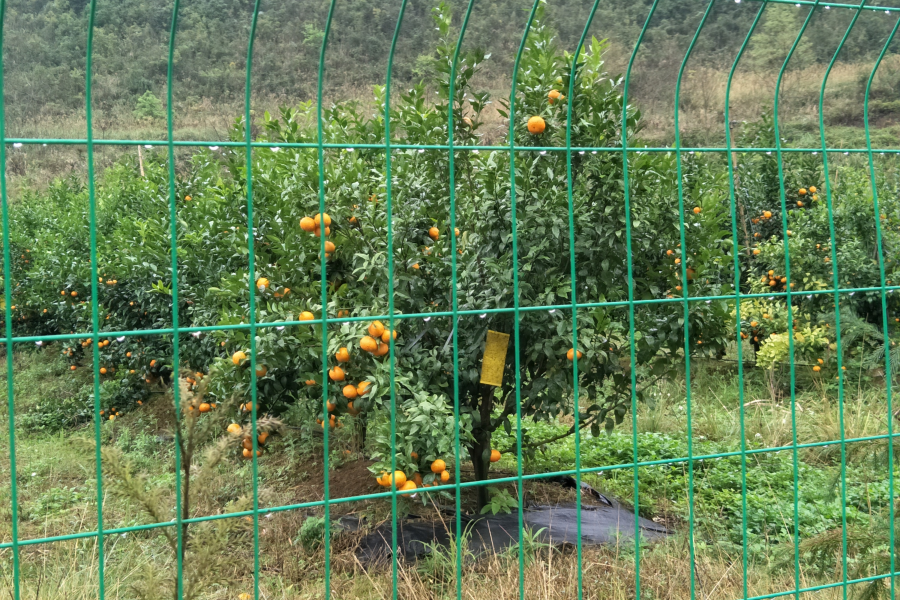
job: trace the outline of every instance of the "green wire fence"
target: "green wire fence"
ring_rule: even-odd
[[[180,0],[174,0],[168,48],[165,140],[94,139],[92,104],[92,51],[97,0],[90,0],[86,50],[86,136],[78,139],[6,138],[6,122],[0,109],[0,163],[4,166],[0,180],[2,201],[5,313],[12,542],[0,543],[0,550],[11,549],[14,573],[12,598],[21,599],[20,550],[27,546],[87,538],[97,539],[100,599],[105,598],[104,573],[107,537],[122,533],[175,527],[177,539],[178,598],[182,596],[182,525],[240,516],[253,518],[254,596],[259,597],[260,557],[260,516],[304,509],[321,509],[324,513],[326,549],[324,555],[325,597],[331,597],[331,505],[381,498],[391,499],[393,597],[398,597],[398,490],[332,499],[329,495],[329,454],[324,451],[324,500],[266,507],[259,505],[256,410],[251,410],[253,494],[252,510],[194,518],[181,514],[181,473],[175,478],[176,502],[174,521],[119,528],[104,528],[100,403],[95,401],[93,431],[96,444],[97,530],[42,538],[20,538],[18,528],[13,350],[16,343],[84,338],[84,334],[13,335],[10,228],[6,169],[8,144],[83,145],[87,148],[87,176],[90,201],[90,236],[93,394],[100,398],[99,337],[112,334],[131,337],[172,335],[174,380],[179,380],[179,334],[227,330],[247,331],[250,342],[250,398],[257,405],[257,332],[276,326],[322,325],[323,381],[328,381],[328,325],[384,319],[392,332],[397,322],[442,316],[456,324],[461,317],[510,312],[517,325],[523,313],[554,310],[571,311],[572,348],[578,348],[578,309],[626,307],[629,314],[631,412],[638,412],[635,308],[646,304],[679,303],[683,306],[687,417],[687,456],[672,459],[640,461],[637,423],[632,426],[632,463],[582,468],[579,411],[574,411],[575,461],[572,468],[551,473],[526,474],[523,470],[521,369],[519,353],[515,353],[516,441],[516,475],[491,479],[489,483],[515,483],[520,490],[525,482],[556,475],[574,475],[579,490],[583,475],[631,469],[633,474],[635,597],[641,597],[640,563],[642,547],[639,517],[639,467],[684,464],[688,473],[688,514],[691,598],[697,597],[694,534],[694,469],[698,461],[739,456],[741,466],[743,599],[748,600],[792,596],[839,587],[845,599],[852,584],[889,579],[891,599],[895,597],[894,506],[890,501],[890,572],[854,579],[848,575],[846,448],[850,443],[894,440],[890,353],[885,351],[887,434],[852,438],[844,437],[844,380],[839,308],[841,293],[872,292],[880,293],[884,348],[889,348],[887,294],[900,288],[886,280],[874,155],[900,153],[900,148],[873,148],[869,126],[869,97],[875,76],[900,26],[898,19],[874,63],[864,91],[866,148],[829,148],[826,138],[823,106],[826,84],[839,54],[861,15],[867,11],[900,13],[900,8],[803,0],[749,0],[760,5],[729,70],[724,103],[725,147],[687,147],[682,144],[678,107],[686,67],[711,12],[726,0],[709,0],[680,65],[675,92],[675,139],[673,147],[629,147],[627,116],[632,69],[660,1],[654,0],[643,22],[624,75],[621,146],[583,147],[572,144],[573,118],[567,121],[565,147],[515,145],[517,87],[520,63],[541,0],[533,2],[516,56],[509,99],[509,143],[505,145],[455,145],[452,101],[447,117],[450,134],[446,144],[415,145],[391,142],[392,62],[409,0],[387,3],[398,13],[384,80],[384,144],[325,143],[323,129],[323,86],[330,31],[338,0],[331,0],[319,57],[316,104],[317,143],[255,142],[246,126],[244,142],[174,140],[173,71]],[[217,326],[179,326],[178,276],[171,277],[172,327],[102,333],[98,305],[97,217],[95,207],[95,151],[96,146],[165,146],[168,158],[171,273],[178,273],[175,148],[217,146],[245,149],[247,218],[252,230],[254,211],[252,154],[257,148],[305,148],[318,152],[319,212],[326,210],[325,153],[327,149],[368,148],[382,150],[385,156],[388,272],[394,274],[392,215],[392,151],[414,149],[446,152],[449,161],[450,231],[456,229],[455,160],[458,153],[485,151],[508,152],[510,161],[513,307],[461,310],[457,293],[457,238],[450,235],[452,285],[450,310],[403,314],[394,312],[394,277],[388,278],[388,314],[330,318],[324,310],[320,319],[256,322],[254,234],[246,236],[249,252],[249,323]],[[805,291],[801,294],[834,296],[841,439],[799,444],[797,433],[792,295],[790,250],[785,243],[785,292],[742,293],[738,252],[733,252],[734,294],[690,296],[686,285],[679,297],[645,300],[634,297],[629,159],[637,153],[674,153],[677,166],[682,282],[690,279],[684,253],[687,247],[682,162],[684,153],[721,153],[727,158],[732,243],[739,247],[734,153],[774,153],[778,163],[782,231],[788,230],[783,155],[821,152],[825,175],[824,194],[828,209],[833,277],[831,288]],[[575,246],[572,158],[575,152],[621,153],[623,169],[628,289],[627,301],[579,302],[575,253],[570,251],[571,304],[520,306],[517,221],[516,156],[524,152],[566,153],[570,249]],[[736,344],[740,410],[740,451],[695,455],[692,440],[691,354],[688,324],[691,302],[733,300],[738,343],[741,335],[741,301],[756,298],[782,298],[786,300],[790,352],[792,444],[775,447],[748,448],[744,424],[744,360],[742,343]],[[754,455],[789,450],[793,456],[794,588],[756,597],[749,594],[747,528],[747,460]],[[776,134],[774,147],[734,147],[730,126],[730,100],[735,72],[768,8],[778,4],[795,5],[808,13],[778,74],[773,115]],[[842,564],[840,582],[805,587],[801,584],[799,514],[799,450],[838,444],[841,450]],[[779,101],[783,77],[809,23],[819,11],[832,9],[848,11],[853,15],[823,76],[818,98],[820,147],[784,148],[779,133]],[[865,154],[871,178],[880,282],[868,287],[840,287],[828,160],[831,153]],[[455,463],[455,483],[436,487],[455,494],[456,556],[463,556],[462,491],[488,482],[461,482],[459,459]],[[244,124],[251,123],[253,43],[262,2],[255,0],[247,49]],[[580,55],[601,0],[595,0],[571,58],[567,110],[571,116]],[[462,18],[449,78],[450,95],[453,99],[457,65],[470,17],[479,1],[469,0]],[[578,523],[576,558],[580,566],[584,560],[581,536],[581,494],[575,494]],[[391,441],[396,444],[397,395],[393,384],[390,391]],[[524,553],[519,551],[519,598],[527,598]],[[327,268],[324,259],[321,263],[321,303],[328,305]],[[456,598],[464,598],[462,561],[456,560]],[[518,494],[518,537],[525,538],[523,494]],[[460,414],[459,369],[454,372],[454,413]],[[894,499],[893,453],[888,451],[889,497]],[[453,364],[459,366],[458,327],[452,329]],[[573,397],[579,397],[578,356],[573,361]],[[0,0],[0,46],[2,42],[6,0]],[[390,339],[390,378],[395,377],[394,342]],[[460,456],[460,427],[457,419],[454,443],[456,455]],[[588,595],[578,569],[577,598]],[[327,416],[328,393],[325,385],[321,408]],[[175,465],[181,464],[180,443],[175,443]],[[176,409],[180,404],[178,385],[172,386]],[[323,427],[325,449],[329,448],[329,427]],[[326,236],[320,236],[320,252],[326,253]],[[518,348],[520,331],[516,325],[512,336]],[[392,453],[392,472],[396,470],[396,453]],[[0,100],[4,80],[0,72]]]

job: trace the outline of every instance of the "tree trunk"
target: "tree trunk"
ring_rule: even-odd
[[[487,480],[490,466],[489,460],[491,449],[491,412],[494,396],[494,388],[483,384],[479,410],[479,422],[472,430],[474,441],[470,449],[470,455],[474,470],[476,481],[482,482]],[[478,485],[477,490],[477,509],[479,513],[489,500],[487,485]]]
[[[488,480],[488,475],[490,462],[485,457],[485,450],[489,456],[491,439],[490,432],[483,428],[479,428],[472,432],[475,440],[470,450],[470,454],[474,470],[476,480],[480,482]],[[477,509],[479,513],[484,506],[489,502],[487,485],[480,485],[476,487],[477,493]]]

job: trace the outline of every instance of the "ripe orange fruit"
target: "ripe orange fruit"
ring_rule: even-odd
[[[252,457],[252,450],[247,448],[244,448],[242,452],[243,457],[248,459]]]
[[[820,358],[818,359],[817,360],[819,364],[824,364],[824,360]]]
[[[751,321],[750,325],[755,328],[756,327],[758,326],[758,322],[756,321]]]
[[[450,480],[450,475],[449,471],[444,470],[440,475],[440,480],[445,483]]]
[[[377,344],[376,340],[372,337],[368,336],[364,336],[360,342],[360,348],[367,352],[375,352],[377,349]]]
[[[61,295],[64,296],[66,295],[66,292],[65,291],[61,291]]]
[[[757,248],[753,250],[753,254],[755,255],[759,255],[760,254],[760,250]]]
[[[155,366],[157,361],[154,359],[150,361],[150,367],[154,367]]]
[[[308,311],[304,311],[300,314],[299,319],[301,321],[309,321],[315,319],[315,317],[313,313]]]
[[[267,373],[267,367],[264,365],[257,365],[256,372],[257,377],[264,377]]]
[[[671,256],[675,253],[670,249],[666,251],[666,255],[669,256]]]
[[[674,264],[678,265],[679,264],[681,263],[681,259],[680,258],[676,258],[674,262]]]
[[[701,210],[701,208],[699,207],[695,207],[693,210],[694,214],[700,214]]]
[[[390,350],[389,344],[380,344],[374,353],[377,356],[384,356],[388,354]]]
[[[252,449],[253,445],[253,443],[250,437],[245,437],[242,442],[242,447],[246,449]]]
[[[242,432],[242,428],[239,424],[235,423],[231,423],[227,428],[227,432],[232,435],[238,435]]]
[[[396,340],[397,334],[395,329],[392,333],[386,329],[383,333],[381,337],[382,342],[386,344],[390,342],[391,337]]]
[[[314,218],[314,224],[321,226],[321,221],[324,220],[326,227],[331,225],[332,221],[331,217],[326,213],[322,213],[320,214],[316,214]]]
[[[337,405],[329,401],[327,402],[326,403],[326,408],[328,412],[333,412],[337,407]],[[335,415],[331,415],[329,418],[333,420],[334,416]]]
[[[374,338],[379,338],[383,333],[385,329],[383,324],[379,321],[374,321],[368,328],[368,334]]]
[[[331,253],[335,252],[336,248],[336,247],[334,243],[330,241],[326,241],[325,243],[325,247],[326,253]]]
[[[567,353],[567,359],[571,361],[574,360],[575,354],[576,356],[574,348],[570,348],[570,349]],[[579,350],[577,353],[577,356],[580,360],[583,356],[583,353]]]
[[[553,89],[548,92],[548,99],[550,104],[554,104],[556,101],[562,97],[561,91]]]
[[[125,356],[130,358],[132,355],[132,353],[131,352],[127,352]]]
[[[355,216],[351,216],[348,221],[352,224],[356,224],[358,221],[356,217]]]
[[[308,232],[313,232],[316,227],[316,222],[312,218],[308,217],[303,217],[300,221],[300,226],[303,231]]]
[[[246,359],[245,353],[241,351],[238,351],[233,354],[232,359],[233,365],[239,365],[241,361]],[[154,366],[155,361],[152,361],[150,366]]]
[[[819,365],[815,365],[813,368],[813,371],[818,372],[822,369],[821,368]]]
[[[412,453],[411,451],[410,457],[415,460],[419,460],[419,456],[417,452],[413,451]]]
[[[333,367],[328,373],[330,379],[334,381],[343,381],[345,378],[345,374],[343,370],[339,367]]]
[[[799,207],[803,207],[804,205],[804,203],[803,202],[798,200],[797,202],[797,206]]]
[[[407,481],[406,475],[403,471],[397,470],[389,477],[389,482],[394,485],[398,487],[402,487]]]
[[[359,396],[362,396],[367,393],[367,389],[371,384],[371,382],[367,381],[362,381],[364,382],[360,382],[357,386],[357,391]]]
[[[266,277],[262,277],[258,279],[256,283],[257,287],[260,291],[264,291],[269,285],[269,281]]]
[[[316,381],[312,379],[309,379],[304,383],[308,386],[312,386],[316,384]]]
[[[100,368],[100,374],[105,374],[107,373],[107,369],[104,367]]]
[[[346,347],[342,347],[336,352],[335,357],[339,362],[348,362],[350,359],[350,353]]]
[[[491,451],[490,462],[498,462],[501,458],[501,454],[499,450],[493,449]]]
[[[269,436],[269,432],[263,432],[258,435],[257,441],[258,440],[259,445],[265,444],[266,441]]]
[[[772,217],[772,213],[769,211],[764,211],[763,216],[766,219],[768,219]]]
[[[529,133],[536,135],[540,134],[544,132],[546,127],[546,124],[543,118],[539,116],[533,116],[528,119],[527,126]]]
[[[801,188],[798,190],[798,194],[801,196],[803,196],[807,194],[807,190],[805,188]]]
[[[76,366],[75,365],[71,365],[73,366],[70,366],[70,370],[76,370]]]
[[[419,270],[420,268],[419,264],[418,263],[414,263],[411,268],[415,270]]]
[[[211,408],[210,404],[204,402],[199,405],[199,412],[204,413],[208,412],[212,409]]]
[[[115,420],[116,416],[117,415],[110,415],[108,419],[108,420],[112,421]]]
[[[357,388],[353,384],[349,384],[343,387],[342,393],[345,397],[351,400],[358,396]]]
[[[460,230],[458,228],[454,228],[455,236],[457,236],[457,238],[460,234]]]
[[[438,240],[440,233],[437,227],[431,227],[428,232],[429,237],[434,240]]]
[[[814,186],[810,186],[809,189],[809,193],[814,194],[817,192],[817,188]]]
[[[406,481],[399,489],[399,491],[404,491],[408,492],[417,489],[417,484],[413,481]]]
[[[430,468],[433,473],[440,473],[446,471],[446,466],[445,462],[441,459],[436,459],[438,460],[433,461]]]

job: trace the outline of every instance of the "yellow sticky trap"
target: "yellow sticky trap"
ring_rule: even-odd
[[[502,381],[510,335],[488,330],[483,359],[481,378],[480,383],[497,387],[502,386]]]

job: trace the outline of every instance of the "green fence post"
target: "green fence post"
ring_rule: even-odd
[[[391,133],[390,126],[390,98],[393,64],[397,43],[408,0],[402,0],[400,9],[391,43],[386,74],[384,106],[384,140],[386,176],[387,261],[388,271],[388,308],[389,336],[390,399],[391,411],[391,462],[392,466],[390,479],[393,484],[396,467],[396,425],[395,346],[393,333],[395,330],[394,287],[392,178]],[[391,486],[392,517],[392,569],[393,599],[398,597],[398,537],[396,484]]]
[[[86,52],[86,73],[85,82],[87,169],[89,200],[89,232],[91,275],[91,325],[93,384],[95,454],[96,465],[95,474],[97,481],[97,540],[98,556],[99,600],[105,600],[105,566],[103,512],[103,496],[101,446],[102,442],[101,429],[101,409],[98,336],[99,322],[97,294],[98,290],[97,280],[98,276],[97,258],[96,209],[92,104],[93,44],[96,9],[96,0],[90,0]]]
[[[454,411],[455,419],[454,434],[455,468],[456,552],[456,595],[458,600],[462,600],[462,536],[460,480],[460,432],[458,326],[460,313],[458,304],[457,283],[457,257],[455,229],[456,221],[456,189],[454,139],[454,103],[456,75],[459,56],[475,0],[469,0],[463,20],[451,64],[449,79],[448,104],[448,141],[451,254],[451,304],[454,374]]]
[[[881,287],[880,294],[882,313],[887,412],[886,416],[887,426],[888,497],[893,500],[894,496],[894,483],[893,448],[894,444],[893,425],[891,348],[888,330],[888,312],[886,296],[886,280],[883,242],[876,176],[869,123],[869,104],[872,82],[881,63],[900,26],[900,19],[898,19],[886,41],[874,65],[866,84],[864,104],[864,121],[867,151],[873,199],[873,213],[875,222],[879,275]],[[895,599],[895,579],[893,575],[896,571],[895,560],[895,532],[894,528],[895,510],[894,502],[890,501],[888,506],[889,514],[889,542],[890,564],[890,599]]]
[[[176,425],[174,433],[175,437],[174,452],[175,489],[176,551],[176,598],[183,598],[183,561],[184,545],[182,520],[190,515],[182,513],[181,490],[181,416],[179,380],[179,340],[177,238],[177,223],[175,185],[176,178],[173,125],[173,70],[175,39],[177,28],[180,0],[174,0],[169,40],[166,82],[166,96],[167,100],[166,113],[168,164],[168,191],[171,245],[172,295],[173,363],[172,368],[174,415]]]
[[[328,365],[328,336],[326,255],[325,248],[325,181],[324,132],[322,116],[323,93],[325,66],[325,56],[335,8],[336,0],[331,0],[329,6],[320,52],[317,79],[316,111],[318,167],[318,181],[319,211],[321,222],[320,249],[320,262],[321,314],[323,395],[322,399],[323,425],[324,520],[325,556],[324,560],[325,574],[324,578],[325,598],[331,598],[331,555],[330,496],[328,471],[329,467],[329,441],[328,392],[329,388]],[[396,503],[395,497],[392,501],[395,509]],[[393,403],[392,405],[392,429],[393,425]],[[248,87],[248,107],[249,105],[249,85]]]
[[[578,68],[578,60],[581,55],[587,35],[599,4],[599,0],[595,0],[578,43],[573,54],[570,72],[566,118],[566,146],[567,190],[569,234],[570,268],[571,286],[570,284],[572,320],[573,405],[575,444],[576,515],[577,515],[576,529],[577,533],[576,551],[577,565],[577,598],[583,598],[583,545],[582,540],[581,457],[580,410],[578,378],[578,353],[577,300],[575,251],[574,200],[573,188],[572,155],[573,149],[571,139],[574,116],[573,104],[575,85]]]
[[[842,556],[842,597],[846,600],[848,580],[847,567],[847,513],[846,480],[846,438],[844,428],[844,387],[842,363],[842,348],[840,310],[840,288],[838,264],[836,257],[836,243],[832,205],[830,179],[828,163],[828,150],[826,144],[824,122],[824,94],[828,78],[839,54],[857,21],[865,4],[865,0],[861,1],[845,33],[838,45],[823,77],[820,91],[818,108],[819,112],[819,126],[822,145],[824,184],[829,223],[829,233],[831,242],[834,294],[835,326],[839,380],[838,395],[841,461],[841,512],[842,530],[841,534]],[[783,215],[782,220],[786,225],[786,218],[784,206],[785,198],[782,192]],[[786,235],[784,239],[786,253],[789,244]],[[788,284],[788,302],[790,302],[790,289]],[[791,369],[793,375],[794,365],[792,360]],[[795,523],[795,529],[799,529],[799,524]],[[782,191],[785,185],[781,180]]]
[[[793,524],[799,524],[799,464],[796,418],[793,317],[790,266],[790,256],[787,232],[786,206],[782,151],[779,127],[779,103],[782,80],[788,64],[819,4],[819,0],[815,0],[783,63],[777,78],[775,91],[773,116],[778,174],[780,189],[779,193],[781,205],[783,237],[785,252],[786,302],[789,351],[789,358],[791,365],[790,376],[791,414],[793,475],[793,495],[794,499]],[[800,588],[799,535],[798,527],[794,527],[794,561],[795,597],[799,600]]]
[[[641,542],[639,516],[639,488],[638,463],[637,392],[636,353],[633,342],[635,335],[635,312],[632,235],[631,196],[629,176],[629,158],[627,120],[629,87],[635,60],[652,18],[660,1],[654,0],[630,56],[623,84],[621,135],[626,240],[629,324],[629,340],[631,340],[629,355],[631,371],[632,455],[633,466],[633,488],[635,551],[635,599],[640,600],[640,570]]]
[[[684,341],[686,403],[686,416],[688,467],[688,513],[689,535],[690,577],[691,598],[695,598],[695,584],[696,570],[694,536],[694,472],[691,383],[689,305],[689,280],[687,274],[687,249],[685,230],[685,213],[682,168],[682,152],[679,115],[681,86],[686,65],[691,55],[702,30],[717,0],[710,0],[682,61],[677,78],[674,103],[674,120],[676,171],[679,211],[680,231],[682,297],[683,301]]]
[[[524,494],[522,444],[521,381],[520,348],[520,319],[517,208],[516,198],[515,143],[515,126],[516,122],[515,105],[520,63],[536,12],[542,0],[534,0],[514,62],[509,104],[510,203],[512,244],[514,345],[516,421],[517,478],[518,500],[518,537],[519,543],[518,560],[519,568],[518,583],[520,600],[525,599],[524,574],[525,566],[523,549],[524,545]]]
[[[13,600],[20,600],[20,558],[18,532],[18,497],[15,440],[15,422],[13,340],[11,305],[12,301],[11,274],[10,231],[6,174],[6,152],[5,85],[5,71],[2,59],[2,50],[6,36],[5,20],[6,0],[0,0],[0,210],[2,210],[3,234],[3,264],[5,339],[7,371],[7,411],[9,438],[11,514],[11,524],[12,542],[9,546],[12,551],[13,573]]]
[[[745,599],[749,596],[747,573],[748,569],[747,510],[747,477],[744,393],[743,342],[741,328],[741,272],[739,256],[739,243],[737,231],[737,223],[734,163],[732,151],[732,141],[730,123],[730,97],[734,75],[738,65],[759,22],[769,4],[763,3],[757,13],[733,63],[727,79],[724,106],[724,120],[726,143],[726,155],[729,177],[729,199],[732,230],[732,249],[734,276],[736,339],[738,374],[738,389],[741,455],[741,506],[742,528],[742,592]]]
[[[251,81],[253,50],[261,0],[255,0],[250,27],[246,64],[245,83],[245,107],[244,118],[246,186],[248,217],[248,284],[250,288],[249,299],[249,324],[250,352],[251,438],[252,448],[251,465],[253,481],[253,507],[252,511],[254,559],[253,573],[254,581],[254,599],[259,600],[259,515],[257,415],[258,410],[256,364],[256,311],[255,298],[256,294],[255,273],[255,238],[253,204],[252,171],[252,160]],[[326,565],[329,556],[326,551]]]

